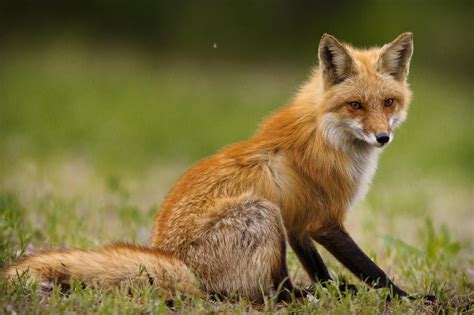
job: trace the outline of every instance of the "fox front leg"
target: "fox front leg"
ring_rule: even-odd
[[[289,236],[289,242],[293,250],[299,259],[310,278],[314,282],[318,282],[325,286],[327,286],[333,280],[322,258],[316,248],[315,245],[309,235],[305,235],[301,237]],[[356,293],[357,291],[354,285],[343,283],[341,283],[338,289],[342,292],[347,292]]]
[[[289,237],[289,242],[293,250],[299,259],[310,278],[314,282],[319,282],[324,283],[332,280],[332,279],[328,270],[317,250],[313,243],[312,239],[308,236],[304,236],[301,238]]]
[[[315,240],[325,247],[330,253],[359,278],[375,288],[384,288],[388,287],[392,291],[393,295],[401,297],[408,296],[408,294],[393,283],[388,277],[360,248],[346,231],[341,227],[335,226],[319,232],[314,236]]]

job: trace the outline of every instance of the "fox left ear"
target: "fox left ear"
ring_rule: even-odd
[[[399,35],[396,39],[382,47],[378,63],[379,71],[390,75],[398,81],[403,82],[408,76],[410,62],[413,52],[413,35],[410,31]]]
[[[328,84],[332,85],[340,83],[349,77],[354,73],[353,66],[353,61],[347,49],[343,45],[338,42],[336,38],[328,34],[324,34],[320,41],[318,52],[319,62],[323,77]]]

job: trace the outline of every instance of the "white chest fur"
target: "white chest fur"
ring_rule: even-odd
[[[353,181],[354,185],[354,193],[352,197],[351,204],[352,205],[364,198],[367,193],[373,177],[375,173],[377,166],[378,157],[381,150],[377,148],[370,147],[362,149],[355,148],[349,152],[349,158],[350,162],[348,171]]]

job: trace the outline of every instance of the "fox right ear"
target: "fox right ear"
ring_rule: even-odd
[[[389,74],[395,79],[399,81],[405,81],[408,75],[410,62],[413,52],[413,33],[407,32],[398,36],[395,40],[390,43],[385,45],[382,47],[378,63],[379,67],[379,71]]]
[[[343,45],[338,42],[336,38],[328,34],[324,34],[320,41],[318,53],[320,68],[325,81],[332,85],[340,83],[353,74],[353,61],[347,49]]]

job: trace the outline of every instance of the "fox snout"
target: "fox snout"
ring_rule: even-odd
[[[392,131],[391,133],[389,129],[388,131],[371,132],[367,131],[366,130],[365,135],[362,140],[371,145],[378,147],[382,147],[387,144],[391,142],[393,136]]]
[[[387,144],[390,143],[393,137],[393,133],[391,129],[387,126],[376,128],[364,126],[364,124],[357,122],[352,122],[349,124],[349,129],[355,138],[357,138],[370,145],[378,147],[382,147]]]
[[[361,124],[365,132],[365,134],[369,135],[369,139],[366,139],[366,142],[377,147],[381,147],[391,142],[393,135],[392,129],[390,125],[388,117],[381,115],[375,115],[366,118]]]
[[[372,131],[366,130],[366,134],[369,136],[364,139],[368,144],[373,145],[378,147],[382,147],[387,144],[390,143],[393,137],[393,134],[389,128],[388,130]]]

